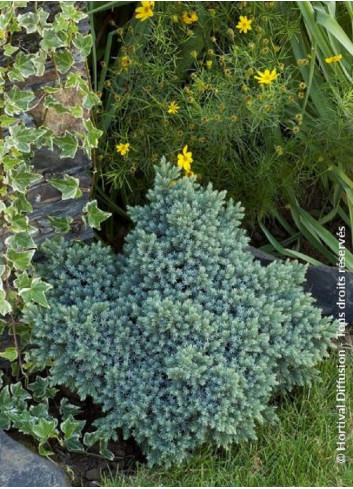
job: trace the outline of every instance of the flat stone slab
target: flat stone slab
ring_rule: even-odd
[[[0,487],[69,487],[65,473],[52,462],[32,452],[22,445],[11,438],[0,430]]]

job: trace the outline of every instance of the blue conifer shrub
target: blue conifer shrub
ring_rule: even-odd
[[[113,438],[119,428],[125,437],[133,436],[142,447],[150,464],[168,465],[183,460],[202,444],[211,442],[223,447],[256,437],[256,425],[275,416],[271,401],[276,394],[311,382],[317,374],[315,366],[326,354],[337,329],[334,320],[321,316],[320,310],[313,305],[313,298],[302,289],[306,267],[294,261],[275,262],[263,268],[247,249],[248,239],[239,225],[243,215],[243,209],[210,186],[203,188],[193,178],[181,178],[177,168],[164,162],[156,169],[155,186],[148,192],[148,205],[128,210],[136,226],[127,238],[123,254],[118,256],[99,243],[90,245],[51,243],[46,246],[47,259],[41,273],[53,287],[49,292],[50,309],[34,308],[27,315],[34,324],[33,341],[36,346],[32,354],[34,361],[50,363],[53,383],[69,385],[83,397],[90,396],[102,406],[106,416],[97,421],[98,430],[105,438]]]

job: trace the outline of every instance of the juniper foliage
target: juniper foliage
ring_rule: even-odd
[[[156,170],[155,186],[148,192],[148,205],[129,209],[136,228],[128,235],[123,254],[117,257],[100,244],[67,246],[63,242],[47,244],[47,262],[43,269],[44,277],[54,287],[48,292],[50,309],[33,308],[29,315],[34,323],[34,360],[43,361],[50,357],[52,381],[75,388],[83,399],[90,394],[107,414],[96,423],[102,435],[109,439],[120,427],[125,437],[134,436],[146,454],[150,465],[180,462],[205,441],[225,447],[234,442],[256,438],[256,425],[275,415],[270,401],[279,392],[310,383],[316,375],[315,366],[326,354],[337,328],[331,318],[322,318],[320,310],[313,306],[313,298],[302,289],[306,267],[294,261],[272,263],[266,268],[256,261],[247,249],[248,239],[239,225],[243,215],[243,209],[210,186],[204,189],[192,178],[180,178],[179,170],[164,162]]]

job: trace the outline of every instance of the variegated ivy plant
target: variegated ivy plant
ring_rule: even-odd
[[[22,371],[22,379],[29,378],[28,373],[39,370],[28,364],[25,353],[21,351],[21,341],[25,344],[29,334],[17,320],[17,311],[34,302],[47,308],[46,291],[51,287],[37,275],[32,260],[37,246],[34,237],[37,231],[30,221],[32,206],[26,196],[31,185],[43,179],[42,175],[35,172],[31,162],[34,151],[40,148],[58,149],[60,158],[74,158],[79,149],[84,150],[90,158],[102,132],[95,127],[90,118],[90,109],[101,101],[91,89],[88,76],[84,78],[76,65],[85,61],[92,47],[92,36],[80,33],[79,24],[86,16],[73,1],[58,2],[60,9],[55,15],[48,13],[45,2],[3,1],[0,5],[0,239],[1,243],[0,260],[0,337],[5,327],[9,326],[14,341],[13,345],[0,352],[0,356],[12,362],[12,372],[18,374]],[[70,448],[78,449],[78,435],[84,423],[72,419],[76,409],[63,400],[63,420],[59,431],[58,420],[50,416],[48,410],[48,399],[57,392],[41,375],[31,384],[26,381],[4,386],[0,374],[0,430],[13,426],[28,434],[32,434],[39,442],[41,454],[48,454],[47,440],[54,437]],[[69,129],[63,134],[55,134],[46,124],[44,115],[41,125],[33,126],[29,113],[41,104],[45,114],[49,111],[55,114],[65,114],[80,120],[82,130]],[[79,179],[66,175],[61,179],[53,179],[48,182],[61,192],[63,200],[77,198],[82,195]],[[98,209],[96,201],[90,201],[83,209],[82,221],[86,225],[100,229],[100,223],[111,215]],[[53,226],[60,233],[69,231],[72,220],[70,216],[55,217],[47,216]],[[34,77],[40,83],[49,65],[54,66],[54,79],[42,84],[39,94],[29,88]],[[65,89],[74,90],[82,102],[78,104],[63,103],[58,95]],[[36,51],[27,51],[23,38],[28,35],[33,41]]]

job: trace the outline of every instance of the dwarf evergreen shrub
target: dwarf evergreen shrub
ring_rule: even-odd
[[[181,178],[178,169],[163,162],[156,170],[155,186],[148,194],[149,204],[129,210],[136,227],[127,238],[123,254],[119,258],[98,244],[85,246],[50,243],[48,261],[42,272],[53,288],[48,292],[50,309],[35,308],[29,313],[34,323],[33,339],[37,346],[32,358],[43,361],[50,357],[53,382],[66,384],[77,389],[82,398],[90,395],[103,406],[106,416],[98,421],[99,431],[110,438],[121,427],[125,437],[132,436],[141,444],[150,464],[168,464],[182,460],[204,442],[213,442],[224,447],[239,440],[256,438],[256,425],[274,415],[271,400],[275,394],[312,381],[316,374],[315,365],[325,356],[337,327],[331,318],[322,318],[320,310],[313,306],[313,298],[302,289],[306,267],[296,262],[275,262],[264,268],[247,249],[248,238],[239,226],[243,213],[241,206],[225,199],[225,193],[214,191],[210,185],[204,190],[193,178]]]

